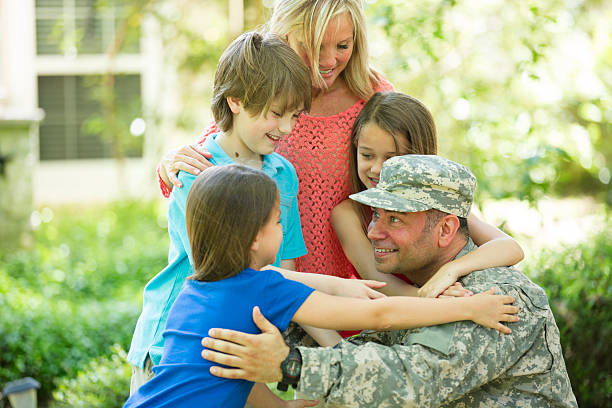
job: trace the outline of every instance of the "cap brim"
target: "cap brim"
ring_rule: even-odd
[[[426,204],[404,198],[389,192],[375,187],[349,196],[350,199],[365,205],[390,211],[405,212],[415,212],[430,210],[432,207]]]

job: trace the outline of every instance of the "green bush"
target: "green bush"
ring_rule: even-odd
[[[53,392],[54,401],[50,404],[50,408],[120,408],[125,402],[129,395],[129,388],[131,372],[130,366],[126,361],[126,352],[117,344],[112,347],[112,354],[107,357],[101,357],[93,360],[72,379],[67,378],[59,380],[57,390]]]
[[[419,98],[431,111],[436,121],[439,153],[471,168],[479,182],[479,194],[487,198],[515,197],[534,202],[546,195],[588,194],[596,195],[612,204],[612,184],[609,179],[612,166],[612,118],[610,114],[612,83],[609,68],[612,64],[612,41],[606,41],[600,47],[598,38],[610,38],[612,31],[612,2],[556,0],[506,2],[438,0],[419,2],[380,0],[365,2],[371,50],[376,56],[375,65],[398,90]],[[568,38],[580,38],[585,46],[580,51],[585,58],[567,57]],[[591,78],[600,85],[597,92],[584,92],[582,76]],[[481,29],[493,21],[496,28],[483,37]],[[572,24],[563,23],[570,17]],[[592,62],[586,69],[585,60]],[[552,87],[544,91],[544,84]]]
[[[37,299],[33,303],[31,293],[6,293],[3,288],[0,292],[0,308],[3,312],[0,321],[0,383],[27,376],[37,379],[41,384],[41,399],[47,398],[54,387],[55,380],[64,376],[73,376],[94,357],[108,354],[107,348],[116,342],[128,348],[140,307],[137,302],[120,302],[112,301],[84,303],[78,305],[64,301],[51,301],[47,299]]]
[[[168,241],[165,225],[165,208],[155,203],[124,202],[107,206],[74,210],[70,208],[56,210],[44,209],[34,214],[32,218],[42,220],[35,232],[34,248],[0,255],[0,365],[0,385],[15,379],[30,376],[41,382],[40,400],[48,399],[58,380],[63,377],[74,377],[91,359],[110,355],[110,346],[116,343],[129,348],[132,332],[141,309],[141,293],[146,282],[166,265]]]
[[[134,298],[135,289],[139,289],[167,263],[168,237],[166,227],[166,208],[155,203],[121,202],[107,206],[83,209],[63,208],[55,211],[45,208],[32,216],[43,220],[35,232],[35,247],[30,250],[22,250],[15,253],[0,255],[0,271],[21,282],[46,297],[55,297],[77,301],[87,301],[94,299]]]
[[[560,331],[562,345],[566,364],[572,385],[580,407],[601,407],[608,406],[612,392],[612,360],[609,355],[609,343],[612,336],[612,272],[612,238],[609,227],[582,244],[573,247],[555,251],[549,250],[544,252],[539,259],[526,268],[527,273],[546,290]]]

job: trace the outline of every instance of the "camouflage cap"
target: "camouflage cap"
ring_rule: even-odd
[[[385,161],[382,167],[379,183],[376,187],[351,195],[350,198],[362,204],[391,211],[404,212],[416,212],[434,209],[466,218],[470,210],[476,185],[475,177],[468,168],[445,158],[434,155],[405,155],[393,157]]]

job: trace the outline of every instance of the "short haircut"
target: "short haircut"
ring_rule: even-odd
[[[252,117],[262,113],[267,114],[271,104],[278,103],[282,112],[299,109],[310,110],[312,86],[309,71],[301,59],[288,45],[284,40],[275,35],[253,31],[242,34],[227,47],[220,59],[215,75],[211,109],[216,123],[222,131],[231,131],[233,124],[233,114],[227,102],[228,97],[237,98]]]
[[[201,281],[215,281],[231,277],[248,267],[251,261],[250,250],[258,232],[268,220],[278,198],[276,183],[262,171],[236,164],[232,165],[210,167],[201,173],[194,182],[188,195],[186,207],[186,227],[192,253],[194,273],[190,278]]]
[[[426,211],[427,218],[425,227],[424,228],[424,232],[428,233],[433,229],[442,218],[451,214],[435,209],[430,209]],[[463,236],[466,240],[470,237],[468,225],[467,218],[457,216],[459,222],[459,226],[457,232]]]
[[[352,193],[357,193],[366,189],[365,185],[360,180],[357,171],[357,146],[361,132],[365,126],[371,123],[376,125],[393,137],[397,153],[400,144],[398,138],[404,137],[408,148],[408,154],[433,155],[437,154],[437,135],[435,123],[432,115],[425,105],[414,97],[398,92],[380,92],[374,94],[364,106],[357,117],[352,128],[349,158],[349,167]],[[368,225],[367,209],[356,202],[364,227]]]
[[[291,32],[302,38],[305,46],[305,50],[311,64],[310,68],[313,75],[313,80],[318,87],[325,89],[326,85],[319,71],[319,52],[325,32],[331,19],[347,11],[353,23],[353,51],[350,59],[342,74],[350,91],[362,99],[367,100],[378,86],[379,82],[377,73],[369,66],[368,61],[369,56],[366,26],[366,20],[361,0],[280,0],[275,3],[272,15],[267,25],[268,31],[284,37]]]

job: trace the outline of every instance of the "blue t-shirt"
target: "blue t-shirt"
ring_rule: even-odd
[[[169,200],[168,217],[168,228],[170,239],[170,245],[168,257],[168,266],[147,283],[143,295],[143,309],[136,326],[127,358],[130,363],[143,368],[146,357],[150,355],[152,362],[157,365],[161,358],[164,342],[163,335],[169,310],[181,289],[187,277],[193,273],[191,265],[191,251],[186,229],[185,218],[186,203],[189,191],[196,177],[181,170],[178,177],[183,184],[182,188],[174,188]],[[307,253],[302,234],[297,198],[298,186],[298,179],[293,165],[280,155],[273,153],[263,157],[262,171],[276,181],[280,196],[280,206],[283,237],[274,265],[278,266],[281,260],[299,258]],[[210,135],[202,145],[213,155],[209,162],[215,165],[226,165],[235,163],[221,148],[215,141],[216,135]]]
[[[124,407],[204,407],[243,408],[254,383],[246,380],[225,379],[213,376],[209,372],[212,363],[201,357],[201,338],[206,337],[210,328],[219,327],[255,334],[261,333],[251,318],[253,306],[259,306],[264,316],[281,331],[285,330],[295,313],[314,290],[306,285],[287,279],[277,272],[269,270],[260,271],[246,269],[233,277],[213,282],[187,281],[171,309],[164,334],[165,342],[164,351],[160,364],[154,367],[154,377],[143,385],[129,398]]]

